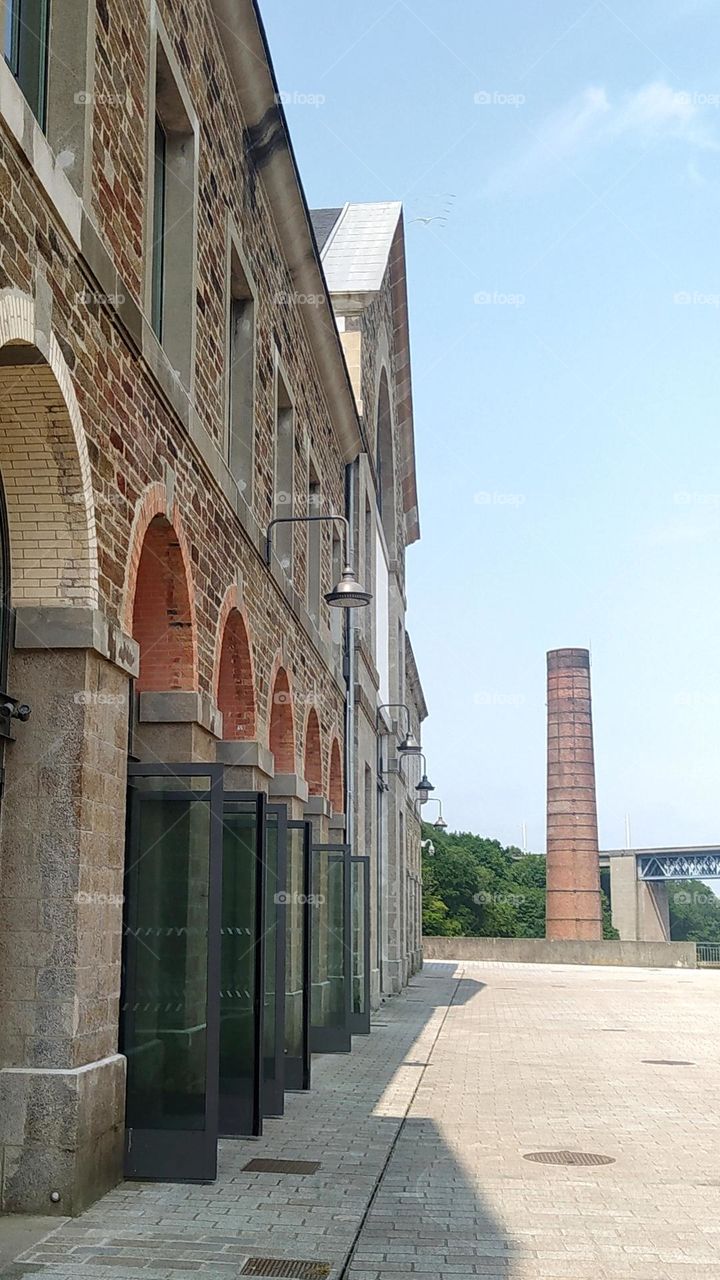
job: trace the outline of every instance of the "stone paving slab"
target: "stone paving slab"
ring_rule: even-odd
[[[13,1264],[12,1280],[36,1274],[42,1280],[131,1280],[178,1280],[195,1276],[200,1280],[235,1280],[249,1256],[292,1258],[330,1263],[332,1280],[340,1275],[428,1058],[458,980],[450,966],[439,983],[420,979],[422,999],[411,1003],[406,995],[392,999],[376,1017],[379,1025],[369,1037],[355,1037],[352,1054],[313,1058],[313,1091],[286,1095],[286,1116],[266,1122],[263,1138],[220,1142],[218,1181],[207,1186],[125,1182],[77,1219],[66,1221]],[[252,1158],[265,1157],[322,1161],[314,1175],[249,1174],[242,1167]]]
[[[482,1277],[494,1280],[720,1280],[720,972],[436,962],[415,978],[408,992],[382,1007],[372,1037],[355,1039],[352,1055],[315,1058],[313,1092],[287,1096],[286,1117],[268,1122],[262,1140],[221,1142],[218,1181],[211,1186],[124,1183],[78,1219],[66,1220],[0,1274],[8,1280],[181,1280],[235,1280],[249,1255],[328,1261],[332,1280],[408,1280],[412,1277]],[[531,1164],[525,1154],[559,1149],[607,1154],[615,1163],[587,1168]],[[255,1156],[322,1161],[315,1175],[246,1174],[241,1166]],[[690,1066],[667,1066],[651,1060],[683,1060]]]
[[[415,1276],[482,1276],[505,1280],[712,1280],[720,1278],[720,975],[709,971],[642,970],[466,963],[456,969],[464,977],[417,1091],[359,1239],[348,1273],[350,1280],[393,1280]],[[531,1164],[522,1157],[531,1152],[561,1150],[605,1154],[615,1163],[591,1168]],[[647,1059],[691,1061],[686,1067],[653,1065]]]

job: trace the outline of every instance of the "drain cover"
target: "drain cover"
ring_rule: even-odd
[[[255,1158],[250,1161],[243,1167],[242,1171],[258,1173],[301,1174],[315,1174],[320,1167],[320,1161],[285,1160],[281,1159]]]
[[[566,1151],[552,1151],[550,1152],[538,1152],[526,1154],[523,1158],[529,1161],[549,1165],[582,1166],[600,1166],[615,1163],[614,1158],[594,1153],[589,1153]]]
[[[265,1258],[249,1258],[239,1274],[243,1276],[278,1277],[298,1278],[296,1280],[324,1280],[332,1272],[332,1266],[327,1263],[297,1260],[284,1260]]]
[[[696,1064],[694,1062],[685,1060],[642,1060],[643,1063],[650,1065],[665,1065],[669,1066],[694,1065]]]

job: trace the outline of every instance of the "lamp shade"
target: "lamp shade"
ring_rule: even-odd
[[[363,589],[361,585],[355,578],[354,572],[350,566],[346,565],[340,580],[331,591],[324,596],[328,606],[347,609],[359,607],[366,607],[372,599],[372,595]]]

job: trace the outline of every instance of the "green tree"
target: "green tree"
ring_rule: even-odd
[[[504,848],[497,840],[485,839],[470,833],[441,833],[427,826],[422,835],[434,845],[434,857],[424,851],[423,864],[424,895],[423,932],[428,936],[544,937],[545,932],[545,902],[546,862],[542,856],[524,854],[515,847]],[[618,938],[617,932],[612,926],[608,901],[603,893],[603,937]]]
[[[672,940],[716,943],[720,943],[720,899],[702,881],[674,881],[668,884],[668,892],[671,932]]]

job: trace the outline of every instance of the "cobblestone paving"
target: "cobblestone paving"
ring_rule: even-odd
[[[720,1280],[720,973],[432,962],[405,993],[380,1010],[372,1037],[356,1039],[352,1055],[315,1059],[313,1093],[288,1096],[285,1119],[267,1122],[263,1140],[221,1143],[219,1180],[212,1187],[124,1184],[75,1221],[65,1222],[15,1262],[9,1275],[47,1280],[174,1280],[235,1278],[250,1255],[328,1261],[333,1280],[409,1280],[409,1276],[531,1280]],[[310,1176],[241,1173],[241,1166],[254,1156],[321,1160],[321,1170]],[[522,1159],[530,1151],[578,1150],[610,1156],[615,1163],[592,1168],[543,1166]],[[648,1060],[681,1060],[691,1065],[661,1065]]]

